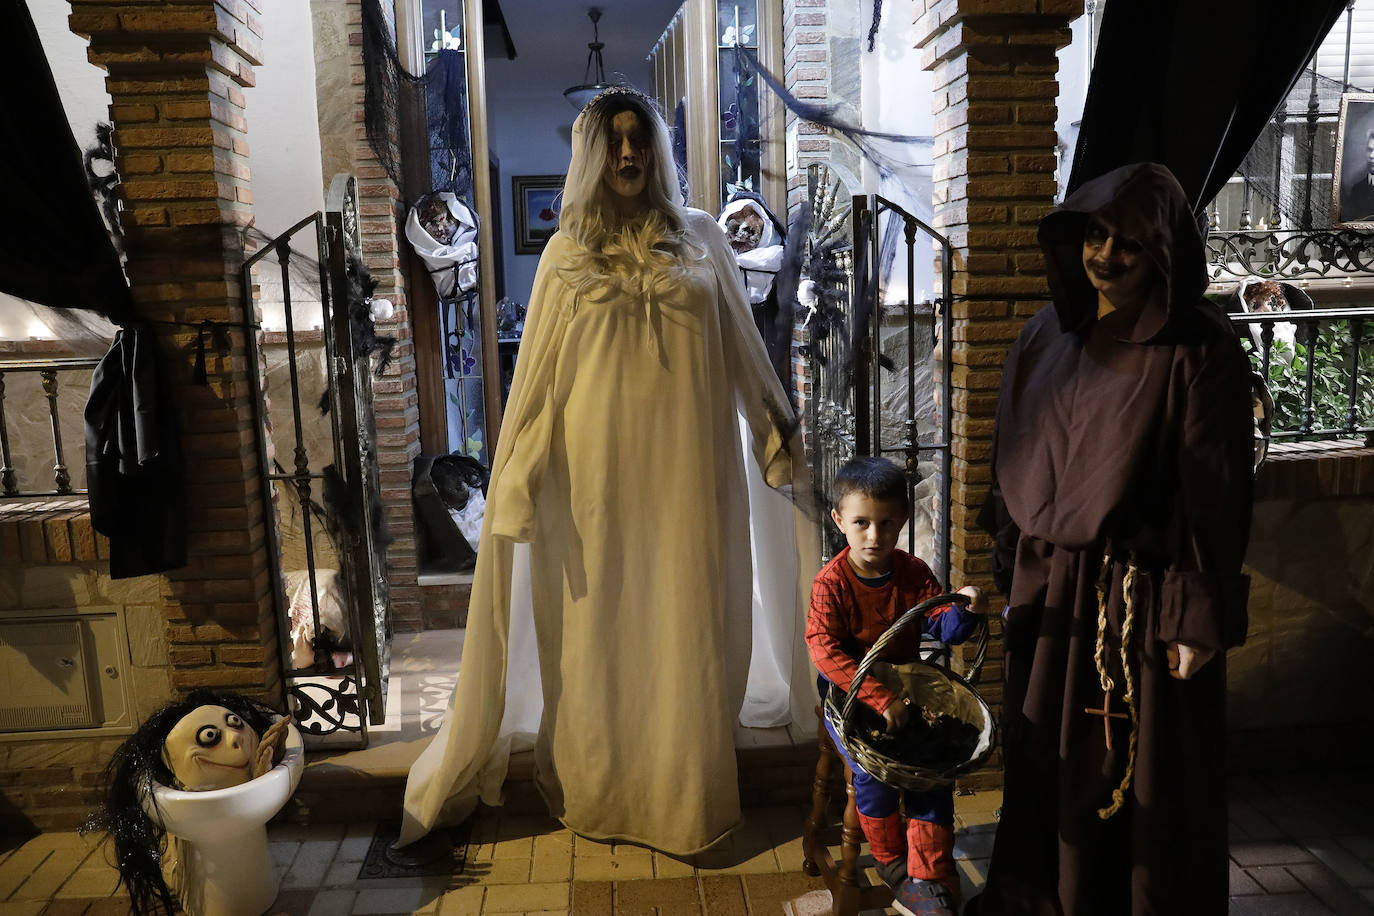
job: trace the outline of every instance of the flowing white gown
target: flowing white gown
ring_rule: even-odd
[[[712,216],[690,209],[686,228],[708,258],[689,265],[684,282],[648,301],[580,302],[558,271],[575,243],[558,233],[541,258],[493,471],[458,681],[444,725],[409,773],[401,845],[470,814],[479,799],[496,805],[511,751],[534,744],[537,786],[554,814],[579,835],[632,841],[681,855],[704,849],[740,821],[733,725],[772,726],[809,719],[814,700],[802,637],[806,596],[816,557],[812,524],[778,486],[806,492],[805,468],[788,405],[752,321],[733,255]]]

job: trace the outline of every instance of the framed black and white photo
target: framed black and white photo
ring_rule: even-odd
[[[512,176],[513,193],[512,200],[514,215],[514,246],[516,254],[540,254],[549,239],[557,229],[563,184],[565,179],[564,175],[534,175],[530,176]]]
[[[1374,93],[1347,93],[1342,96],[1338,125],[1333,186],[1332,225],[1374,228]]]

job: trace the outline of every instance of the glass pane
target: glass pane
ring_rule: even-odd
[[[740,110],[739,97],[741,90],[739,75],[733,50],[720,50],[718,54],[718,73],[720,128],[720,137],[722,141],[734,140],[737,135]]]
[[[448,48],[456,50],[463,50],[463,0],[422,0],[422,16],[425,47],[427,51],[435,52]]]
[[[752,0],[744,0],[740,3],[733,0],[717,0],[718,41],[722,47],[733,47],[736,43],[753,48],[758,47],[757,4]]]

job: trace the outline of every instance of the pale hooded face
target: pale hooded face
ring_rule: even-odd
[[[170,730],[164,743],[163,759],[181,788],[191,791],[202,791],[227,788],[239,785],[251,779],[259,742],[258,734],[235,713],[222,706],[200,706],[185,716]]]
[[[1095,216],[1088,222],[1084,235],[1082,261],[1089,280],[1095,289],[1117,308],[1129,308],[1143,301],[1154,281],[1154,269],[1140,242],[1123,234],[1105,220]]]
[[[648,132],[649,128],[634,111],[623,111],[612,117],[607,142],[607,154],[604,178],[605,185],[622,198],[632,199],[640,197],[645,191],[652,163],[652,156]]]

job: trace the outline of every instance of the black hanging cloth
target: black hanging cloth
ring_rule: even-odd
[[[0,0],[7,27],[0,31],[0,172],[7,177],[6,219],[0,222],[0,291],[49,307],[97,312],[123,328],[94,374],[86,415],[87,481],[93,526],[109,538],[111,577],[123,578],[165,571],[185,565],[186,532],[180,444],[169,389],[159,364],[156,335],[138,321],[120,262],[88,185],[83,159],[72,132],[34,23],[23,0]]]
[[[1250,148],[1346,5],[1346,0],[1155,0],[1109,3],[1105,10],[1067,194],[1086,182],[1123,165],[1148,161],[1163,164],[1176,176],[1199,215],[1239,167]]]

